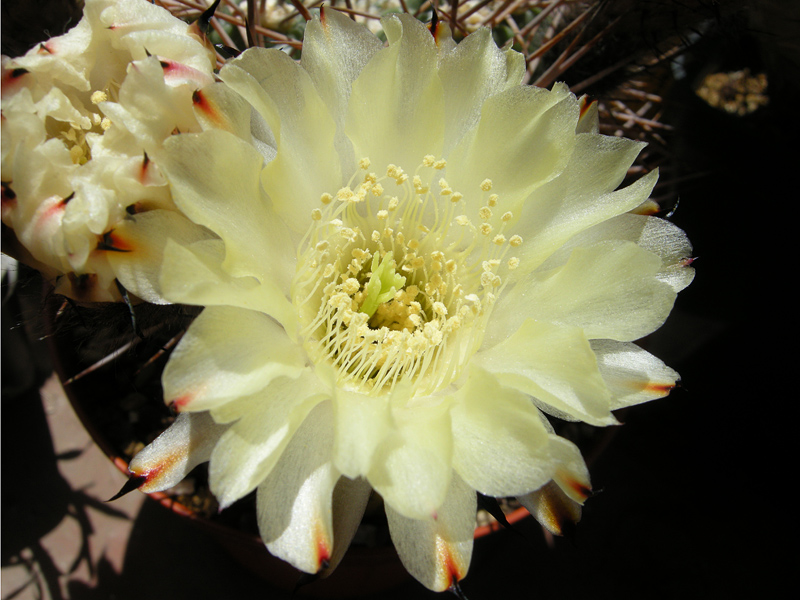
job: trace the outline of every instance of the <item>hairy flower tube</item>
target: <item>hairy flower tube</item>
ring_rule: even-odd
[[[116,271],[107,260],[108,253],[127,253],[126,261],[142,265],[158,260],[153,249],[138,252],[120,245],[114,237],[115,226],[130,215],[160,209],[171,214],[153,220],[159,230],[169,227],[171,221],[181,218],[172,201],[168,186],[154,158],[165,139],[176,133],[201,131],[207,125],[197,113],[192,94],[214,81],[215,56],[197,30],[145,0],[86,0],[83,19],[67,33],[40,44],[21,57],[3,60],[2,115],[2,222],[13,230],[20,247],[14,253],[43,272],[56,286],[56,292],[83,300],[112,300],[119,296],[114,280],[118,278],[137,293],[137,282]],[[156,302],[164,300],[151,293],[146,299]],[[196,227],[196,237],[205,235]]]
[[[521,85],[525,64],[518,52],[498,49],[486,28],[455,44],[446,26],[427,27],[406,14],[383,19],[388,45],[337,12],[325,8],[307,27],[300,64],[277,50],[250,49],[221,69],[220,78],[255,108],[238,135],[218,130],[169,138],[162,165],[179,209],[219,237],[190,243],[166,239],[158,285],[170,301],[206,306],[170,357],[163,376],[164,398],[180,415],[170,428],[135,457],[129,468],[147,492],[172,487],[200,462],[209,461],[210,486],[223,508],[256,489],[260,532],[269,550],[305,572],[326,574],[335,567],[353,536],[372,488],[382,495],[392,539],[407,570],[431,590],[446,590],[467,574],[472,549],[477,493],[498,497],[515,496],[549,528],[558,533],[564,518],[576,520],[590,488],[589,474],[576,446],[555,434],[545,415],[603,426],[617,423],[612,410],[667,395],[679,376],[632,342],[662,325],[679,291],[691,281],[690,246],[682,231],[664,220],[634,212],[648,200],[657,173],[617,190],[643,144],[597,133],[596,109],[558,84],[550,90]],[[131,221],[120,235],[148,236]]]

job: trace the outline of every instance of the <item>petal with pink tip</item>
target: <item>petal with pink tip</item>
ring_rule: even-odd
[[[180,411],[198,411],[216,407],[234,398],[257,393],[278,376],[297,378],[305,367],[306,359],[301,347],[290,340],[281,326],[264,313],[232,307],[209,306],[194,321],[172,354],[162,377],[165,401]]]
[[[138,488],[145,493],[161,491],[172,487],[178,483],[197,465],[208,460],[216,443],[227,427],[216,423],[208,413],[192,414],[186,413],[178,416],[174,423],[157,438],[137,454],[130,462],[129,471],[135,477],[144,478],[144,483]]]
[[[434,515],[424,519],[412,519],[405,517],[387,505],[386,512],[393,542],[406,569],[421,583],[433,591],[445,591],[467,574],[472,552],[477,503],[477,496],[473,489],[454,473],[450,481],[445,500]]]

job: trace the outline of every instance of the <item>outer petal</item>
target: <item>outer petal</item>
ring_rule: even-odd
[[[232,306],[264,312],[279,321],[290,335],[295,335],[296,314],[287,298],[274,286],[262,283],[252,277],[234,278],[222,269],[225,247],[221,240],[214,239],[194,243],[185,247],[168,239],[163,254],[163,263],[159,280],[163,296],[174,302],[205,306]]]
[[[321,99],[332,115],[336,125],[336,147],[345,164],[353,164],[352,147],[344,135],[344,125],[353,82],[376,52],[383,46],[379,39],[365,27],[339,12],[323,6],[320,10],[320,17],[307,23],[303,43],[302,66],[311,78]]]
[[[679,378],[678,373],[667,366],[660,360],[632,343],[618,342],[611,340],[592,340],[591,345],[597,359],[600,372],[612,393],[611,406],[612,410],[667,396],[675,386]]]
[[[477,127],[465,137],[448,157],[447,180],[453,189],[464,194],[471,210],[477,210],[485,203],[480,194],[480,184],[485,179],[491,179],[494,185],[492,192],[497,193],[503,210],[516,210],[520,203],[534,190],[558,175],[567,165],[575,143],[575,124],[578,118],[577,101],[564,86],[557,85],[551,92],[540,88],[517,86],[489,98],[483,105]]]
[[[383,497],[385,502],[398,512],[412,519],[430,517],[438,510],[445,498],[452,470],[452,444],[449,405],[449,399],[426,398],[427,405],[420,404],[412,407],[395,407],[392,411],[396,429],[382,441],[376,449],[368,477],[370,483]]]
[[[312,410],[295,433],[276,466],[258,487],[257,495],[259,528],[261,536],[271,553],[289,562],[297,568],[309,573],[317,573],[329,560],[333,551],[332,493],[340,475],[330,462],[333,441],[330,423],[332,416],[331,402],[322,402]]]
[[[518,389],[537,398],[541,409],[567,419],[579,419],[595,425],[609,425],[617,422],[609,410],[611,395],[600,373],[592,348],[580,328],[555,325],[527,319],[513,335],[490,349],[475,355],[474,362],[492,373],[502,385]]]
[[[333,453],[335,466],[346,476],[352,478],[366,476],[369,472],[375,450],[394,430],[387,398],[381,396],[375,397],[336,388],[334,399],[335,436]]]
[[[441,84],[437,76],[438,54],[433,37],[424,25],[408,14],[387,18],[382,21],[390,46],[377,53],[363,69],[353,85],[347,118],[346,133],[353,143],[356,160],[367,156],[378,170],[385,170],[389,164],[396,164],[412,174],[425,155],[441,156],[444,127],[444,107]]]
[[[236,420],[220,439],[212,453],[209,471],[211,490],[219,500],[220,506],[224,508],[256,488],[272,470],[297,429],[312,409],[325,398],[324,391],[317,378],[309,371],[295,379],[284,377],[274,380],[261,392],[235,400],[212,410],[211,414],[217,422],[228,422]]]
[[[252,394],[262,389],[278,376],[297,378],[305,367],[305,355],[300,346],[290,340],[281,326],[263,313],[238,308],[209,306],[194,321],[171,356],[162,376],[165,401],[181,411],[198,411],[216,407],[234,398]]]
[[[588,339],[605,338],[626,341],[637,339],[653,331],[663,323],[672,307],[676,295],[672,287],[657,278],[662,261],[655,255],[629,242],[607,241],[585,248],[575,248],[566,264],[549,272],[535,273],[503,294],[494,308],[484,344],[487,348],[510,335],[519,328],[526,318],[583,328]]]
[[[97,251],[104,252],[116,276],[126,289],[148,302],[160,304],[167,302],[161,287],[160,281],[163,265],[165,248],[169,243],[187,245],[202,241],[216,239],[208,230],[192,222],[177,212],[165,210],[151,210],[132,216],[120,222],[105,238],[103,246],[111,249]]]
[[[477,505],[476,493],[454,472],[445,499],[435,516],[417,520],[406,518],[387,504],[386,512],[393,542],[405,567],[417,580],[430,589],[436,591],[445,591],[466,575],[471,558]]]
[[[480,369],[474,368],[451,410],[453,433],[453,467],[468,485],[484,494],[492,496],[510,496],[525,493],[544,485],[552,476],[553,468],[548,451],[548,435],[539,413],[525,394],[499,385],[496,379]]]
[[[467,131],[476,126],[480,117],[481,108],[486,99],[520,83],[525,72],[524,57],[514,50],[499,50],[492,38],[490,29],[482,28],[462,40],[454,50],[443,55],[439,67],[439,76],[442,82],[446,107],[445,116],[445,138],[444,153],[446,157]]]
[[[575,150],[564,173],[531,196],[521,209],[519,219],[513,230],[525,240],[517,255],[522,260],[516,276],[522,277],[540,265],[574,235],[592,226],[634,209],[647,199],[658,177],[658,171],[653,171],[622,190],[614,191],[625,175],[628,168],[643,147],[641,143],[621,138],[587,134],[575,137]]]
[[[228,63],[220,72],[221,79],[248,100],[267,122],[276,140],[278,154],[263,172],[262,183],[272,201],[276,211],[295,232],[304,233],[310,223],[310,211],[317,206],[322,192],[334,193],[341,187],[342,175],[338,156],[333,150],[336,125],[328,109],[320,98],[309,75],[285,53],[272,49],[252,48]]]
[[[361,520],[371,489],[364,479],[352,480],[340,476],[330,461],[332,448],[331,407],[330,402],[323,402],[312,411],[295,434],[276,467],[258,487],[258,516],[260,533],[271,553],[289,562],[299,569],[311,573],[320,573],[324,576],[333,571],[345,553]]]
[[[517,500],[521,503],[542,526],[555,535],[563,535],[567,529],[577,524],[580,520],[582,512],[581,505],[569,497],[554,481],[550,481],[541,488],[528,494],[517,496]]]
[[[255,276],[264,284],[274,286],[288,294],[294,263],[288,232],[272,210],[260,186],[260,175],[263,158],[254,148],[229,132],[218,130],[210,130],[203,133],[173,136],[164,143],[165,152],[159,163],[170,182],[175,203],[189,218],[217,233],[225,242],[226,252],[223,268],[234,277]]]
[[[173,424],[151,443],[137,454],[130,463],[129,470],[132,475],[145,478],[145,482],[140,486],[140,490],[147,493],[165,490],[177,484],[197,465],[208,460],[217,441],[227,428],[215,423],[208,413],[192,414],[180,414]]]

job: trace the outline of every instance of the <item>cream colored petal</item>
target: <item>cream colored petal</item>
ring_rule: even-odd
[[[514,388],[534,397],[539,408],[551,414],[571,420],[577,419],[596,425],[616,424],[616,420],[610,412],[611,394],[601,375],[591,346],[580,328],[553,324],[527,319],[515,333],[488,350],[478,353],[472,361],[493,374],[502,385]]]
[[[692,262],[692,246],[685,232],[670,222],[657,217],[629,213],[625,213],[594,226],[575,236],[548,260],[557,262],[574,247],[589,245],[607,239],[629,240],[636,243],[641,247],[659,256],[663,262],[658,278],[671,286],[677,293],[690,284],[694,277],[694,269],[689,266]]]
[[[308,573],[316,573],[327,565],[333,552],[334,540],[332,513],[332,493],[340,475],[330,462],[333,442],[332,411],[330,402],[322,402],[310,412],[293,436],[275,467],[258,487],[257,496],[259,532],[270,553],[288,562],[297,568]]]
[[[282,291],[270,282],[260,282],[252,277],[233,278],[222,269],[225,248],[221,240],[212,239],[185,246],[168,239],[163,252],[163,261],[159,282],[163,296],[173,302],[204,306],[231,306],[263,312],[276,319],[292,338],[296,335],[296,312]]]
[[[549,434],[548,450],[554,466],[553,479],[570,498],[582,505],[591,494],[592,489],[588,469],[580,452],[576,445],[568,440],[554,434]]]
[[[396,429],[387,436],[375,449],[368,479],[373,488],[382,495],[386,504],[409,518],[428,518],[436,512],[444,501],[452,471],[451,463],[453,448],[448,399],[431,399],[426,399],[427,404],[419,404],[412,407],[395,407],[392,411]]]
[[[356,159],[368,157],[377,173],[383,175],[388,164],[394,164],[413,174],[425,155],[441,156],[444,128],[444,107],[441,84],[437,76],[438,53],[432,35],[424,25],[409,15],[387,17],[381,21],[391,45],[374,55],[353,84],[345,130],[353,145]]]
[[[204,130],[211,129],[221,129],[232,132],[238,137],[248,143],[252,142],[251,127],[251,117],[252,107],[240,95],[236,93],[224,83],[218,82],[195,91],[192,97],[195,116]]]
[[[386,513],[393,542],[404,566],[418,581],[433,591],[445,591],[466,576],[471,558],[477,505],[477,498],[474,490],[454,472],[444,501],[434,516],[423,519],[410,519],[395,511],[390,505],[386,505]]]
[[[634,209],[647,199],[658,178],[657,169],[625,188],[615,191],[625,175],[628,168],[643,147],[641,143],[622,138],[585,134],[576,136],[575,151],[567,168],[562,175],[537,191],[526,201],[513,228],[513,233],[520,234],[525,242],[516,253],[522,263],[515,273],[517,277],[522,277],[539,266],[573,236],[597,224]]]
[[[542,526],[555,535],[562,535],[581,520],[582,508],[580,504],[569,497],[554,481],[550,481],[541,488],[528,494],[517,496],[518,500]]]
[[[443,152],[446,157],[464,134],[477,125],[481,112],[481,108],[486,99],[504,91],[510,87],[519,85],[525,72],[523,56],[516,51],[498,49],[488,28],[482,28],[462,40],[454,50],[443,55],[439,67],[439,76],[442,83],[446,109],[445,114],[445,142]]]
[[[374,397],[338,388],[335,392],[334,401],[334,409],[336,425],[334,444],[334,463],[337,469],[348,477],[353,478],[369,474],[375,450],[394,430],[387,397],[383,396]]]
[[[284,224],[275,214],[260,185],[260,179],[263,157],[251,146],[229,132],[218,130],[211,130],[198,134],[173,136],[164,143],[165,152],[157,158],[170,183],[175,203],[190,219],[211,229],[223,239],[226,250],[223,268],[233,277],[254,276],[263,282],[269,282],[288,293],[290,283],[294,268],[294,250]]]
[[[343,558],[359,527],[372,491],[371,487],[364,478],[351,479],[341,476],[338,481],[333,491],[332,509],[333,513],[333,538],[334,542],[333,551],[328,561],[328,565],[319,572],[320,577],[326,577],[331,574]]]
[[[502,387],[494,377],[478,368],[473,368],[451,411],[453,438],[453,467],[466,483],[483,494],[500,497],[525,493],[544,485],[552,476],[553,467],[548,452],[548,435],[538,411],[530,401],[527,395],[513,389]]]
[[[320,10],[320,18],[316,18],[306,24],[301,65],[310,76],[320,97],[332,115],[337,127],[336,146],[340,155],[349,158],[349,164],[353,164],[352,147],[344,135],[344,124],[353,82],[373,55],[383,46],[379,39],[365,27],[336,10],[323,6]]]
[[[304,234],[310,224],[310,211],[317,206],[322,193],[334,193],[342,186],[342,174],[338,154],[333,151],[336,125],[328,109],[317,92],[312,80],[306,71],[282,51],[253,48],[228,63],[220,72],[221,79],[250,102],[268,124],[277,144],[277,157],[266,166],[262,176],[262,183],[277,212],[294,231]]]
[[[215,423],[208,413],[190,414],[180,414],[173,424],[133,458],[129,466],[129,472],[135,477],[145,478],[139,489],[146,493],[161,491],[177,485],[191,470],[199,464],[209,460],[213,447],[227,428]]]
[[[476,210],[487,202],[481,195],[480,185],[486,178],[493,182],[492,192],[499,195],[498,208],[515,211],[520,203],[533,191],[557,176],[567,165],[575,143],[574,129],[578,116],[577,101],[565,87],[558,85],[551,91],[540,88],[520,86],[511,88],[487,99],[483,105],[477,127],[464,137],[447,159],[447,180],[453,189],[464,194],[470,208]]]
[[[313,408],[325,399],[324,390],[314,374],[306,372],[294,380],[284,376],[274,380],[263,390],[253,395],[237,399],[212,410],[212,415],[217,422],[225,423],[236,420],[223,435],[212,452],[209,470],[210,487],[223,509],[254,489],[269,475],[298,428]]]
[[[607,338],[628,341],[637,339],[653,331],[663,323],[672,307],[676,294],[670,286],[657,278],[661,265],[660,258],[628,241],[607,241],[588,247],[575,249],[564,266],[549,272],[534,274],[502,295],[494,308],[483,348],[488,348],[514,333],[526,318],[582,328],[587,339]]]
[[[631,343],[608,340],[592,340],[591,345],[597,359],[601,375],[612,393],[611,406],[612,410],[667,396],[676,385],[679,379],[678,373],[664,364],[661,360]]]
[[[139,297],[152,303],[161,304],[168,302],[161,287],[160,280],[163,266],[165,247],[170,243],[181,245],[189,245],[199,241],[215,239],[213,235],[205,228],[195,224],[179,213],[165,210],[154,210],[133,215],[119,222],[111,232],[105,236],[103,247],[107,247],[112,249],[97,251],[104,253],[120,283],[129,291]]]
[[[297,378],[304,369],[306,360],[302,348],[290,340],[281,326],[264,313],[233,307],[209,306],[193,322],[172,354],[162,376],[165,402],[179,411],[202,411],[226,403],[231,399],[256,393],[278,376]]]

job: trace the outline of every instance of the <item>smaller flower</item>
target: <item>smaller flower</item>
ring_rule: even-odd
[[[201,131],[206,124],[196,114],[194,92],[214,82],[215,57],[192,27],[146,1],[87,0],[83,19],[68,33],[39,44],[24,56],[12,59],[3,56],[2,121],[2,221],[15,231],[22,256],[56,282],[56,291],[83,300],[113,300],[119,295],[113,280],[124,279],[127,288],[151,301],[163,301],[155,289],[142,289],[109,262],[109,253],[126,253],[125,263],[152,263],[157,253],[122,246],[113,234],[117,224],[131,215],[155,210],[164,217],[144,216],[163,229],[180,221],[189,236],[203,237],[208,235],[181,217],[175,209],[168,186],[155,159],[165,139],[176,133]]]

